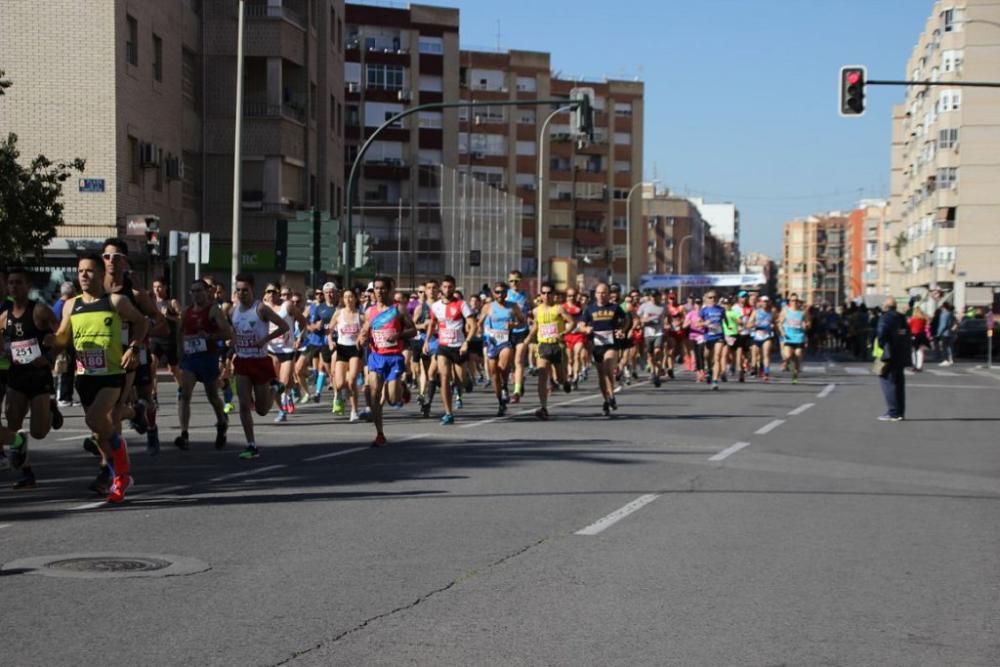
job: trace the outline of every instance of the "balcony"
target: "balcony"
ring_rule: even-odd
[[[280,5],[275,5],[267,0],[251,0],[245,4],[246,19],[282,19],[291,23],[304,30],[307,25],[304,8],[294,8],[288,6],[296,3],[285,2]]]
[[[243,111],[243,116],[247,118],[283,118],[304,124],[306,116],[304,106],[291,102],[279,104],[270,104],[264,101],[251,101],[244,102]]]

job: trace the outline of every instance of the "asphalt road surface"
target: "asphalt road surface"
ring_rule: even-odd
[[[729,383],[715,393],[685,377],[657,389],[641,381],[620,391],[618,413],[603,418],[593,378],[574,394],[553,396],[549,423],[534,420],[534,386],[507,419],[494,420],[494,401],[481,390],[469,395],[453,427],[415,418],[415,406],[388,413],[386,450],[370,449],[373,427],[331,417],[328,405],[306,406],[284,424],[258,419],[259,460],[236,460],[244,441],[234,414],[227,449],[215,451],[209,406],[196,395],[191,451],[177,451],[172,384],[161,387],[161,455],[151,460],[136,434],[129,434],[136,483],[123,506],[108,507],[85,491],[97,468],[80,446],[84,431],[79,408],[69,409],[65,427],[31,450],[40,485],[32,491],[13,492],[7,472],[0,493],[0,608],[2,665],[754,665],[998,666],[1000,660],[1000,373],[967,364],[910,375],[907,422],[878,423],[885,406],[866,364],[809,361],[800,385],[780,374],[772,385]],[[44,576],[17,560],[45,556],[63,560],[94,552],[195,558],[209,569],[177,576],[99,579]]]

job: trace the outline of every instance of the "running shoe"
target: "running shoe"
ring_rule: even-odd
[[[417,401],[421,409],[424,405],[426,401],[426,397],[421,393],[420,392],[417,396]]]
[[[449,413],[444,414],[439,422],[443,425],[449,425],[454,424],[454,416]]]
[[[295,414],[296,410],[296,405],[295,400],[291,397],[289,397],[285,406],[285,412],[289,414]]]
[[[564,393],[569,393],[572,391],[572,387],[571,383],[567,381],[568,382],[564,382],[562,386]]]
[[[229,402],[227,402],[224,406],[223,411],[226,415],[230,414],[234,411],[235,407],[233,403]]]
[[[421,408],[421,413],[423,418],[430,418],[431,406],[430,402],[425,402]]]
[[[606,416],[610,416],[610,404],[608,400],[604,400],[602,407],[603,414]]]
[[[508,391],[506,386],[501,389],[501,399],[505,405],[511,402],[511,398]]]
[[[0,451],[0,471],[5,471],[10,470],[11,466],[10,461],[7,456],[5,452]]]
[[[798,384],[798,377],[797,375],[793,375],[792,380],[792,384]]]
[[[510,396],[510,403],[515,404],[519,404],[521,399],[521,395],[516,392]]]
[[[662,381],[659,375],[654,375],[653,377],[653,381],[654,387],[658,388],[661,387]]]
[[[501,401],[498,406],[497,417],[501,417],[505,416],[506,412],[506,403],[505,403]]]
[[[111,503],[120,503],[124,501],[125,496],[125,492],[134,482],[131,476],[127,475],[115,475],[109,489],[108,487],[107,501]]]
[[[189,449],[189,436],[188,431],[184,430],[174,441],[174,445],[179,449],[185,451]]]
[[[283,409],[278,411],[278,413],[274,420],[273,419],[274,423],[282,423],[287,422],[288,417],[286,411]]]
[[[146,403],[142,400],[138,400],[133,406],[134,415],[132,420],[130,420],[130,425],[136,433],[143,435],[147,432],[148,428],[146,409]]]
[[[745,371],[740,371],[739,376],[739,380],[737,380],[741,383],[745,383],[746,379],[746,375]]]
[[[28,457],[28,434],[24,431],[20,431],[15,435],[22,440],[18,445],[15,438],[15,444],[9,445],[10,455],[10,464],[14,469],[19,470],[27,463]]]
[[[50,402],[51,424],[53,430],[60,430],[64,423],[64,418],[59,409],[58,403],[53,398]]]
[[[676,377],[675,376],[673,368],[671,368],[667,370],[667,374],[670,379],[674,379]]]
[[[365,407],[359,413],[360,419],[369,422],[372,420],[372,416],[370,408]]]
[[[221,449],[225,447],[227,443],[228,422],[216,423],[216,430],[217,432],[215,442],[215,449]]]
[[[352,410],[350,414],[349,422],[352,423],[356,423],[360,421],[359,415],[356,411]]]
[[[613,411],[617,411],[618,407],[617,402],[615,397],[611,397],[608,401],[610,407]]]
[[[58,404],[58,407],[63,408],[69,408],[73,407],[73,402],[68,400],[59,400],[57,404]]]
[[[578,377],[573,380],[573,387],[574,391],[579,389],[579,384],[580,380],[579,377]]]
[[[455,400],[455,404],[457,409],[462,409],[464,406],[463,400],[461,396],[459,396],[461,395],[457,396]]]
[[[158,434],[158,427],[153,427],[147,431],[146,436],[147,443],[146,446],[147,453],[151,456],[156,456],[160,450],[160,442]]]
[[[87,488],[99,495],[103,496],[108,494],[108,490],[112,480],[111,468],[108,466],[102,466],[96,478]]]
[[[22,470],[22,475],[20,479],[13,484],[13,490],[28,490],[36,487],[36,479],[33,472],[29,467]]]
[[[372,447],[384,447],[387,445],[387,441],[383,433],[378,433],[375,438],[372,444]]]
[[[243,460],[249,460],[258,458],[260,454],[258,449],[256,446],[248,445],[237,457]]]
[[[713,381],[712,386],[712,390],[717,392],[720,388],[719,383],[718,381]]]
[[[542,408],[537,409],[534,414],[537,419],[544,420],[548,420],[549,414],[545,407],[540,407]]]
[[[95,456],[102,456],[98,445],[96,439],[91,436],[89,436],[83,440],[83,449],[88,452]]]
[[[301,405],[307,404],[312,401],[312,395],[305,393],[299,398],[298,403]]]
[[[892,416],[885,414],[878,417],[878,421],[889,422],[897,422],[905,420],[903,417],[896,416]]]
[[[331,411],[333,415],[343,416],[345,411],[344,408],[344,402],[338,397],[333,400]]]

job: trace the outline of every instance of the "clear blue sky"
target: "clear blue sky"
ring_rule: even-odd
[[[902,87],[868,87],[866,116],[847,120],[837,115],[837,77],[841,64],[867,64],[870,78],[905,79],[905,64],[933,7],[932,0],[623,0],[504,0],[425,0],[426,4],[460,7],[462,47],[495,49],[500,47],[551,52],[553,69],[590,78],[640,78],[646,83],[645,178],[652,178],[654,163],[659,180],[676,192],[736,203],[742,214],[742,251],[760,250],[779,258],[782,226],[786,220],[815,212],[852,208],[858,198],[888,196],[891,106],[904,98]]]

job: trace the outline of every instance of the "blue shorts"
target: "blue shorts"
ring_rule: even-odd
[[[190,355],[185,355],[180,362],[180,367],[182,371],[191,372],[199,383],[210,384],[214,383],[218,380],[220,373],[219,356],[214,353],[207,353],[203,352]]]
[[[374,373],[380,377],[383,381],[393,381],[398,379],[405,371],[405,362],[402,354],[387,354],[385,355],[372,351],[368,353],[367,365],[369,372]]]
[[[512,349],[513,346],[510,340],[505,341],[501,343],[497,343],[487,336],[484,341],[486,351],[488,359],[497,359],[500,353],[504,349]]]

